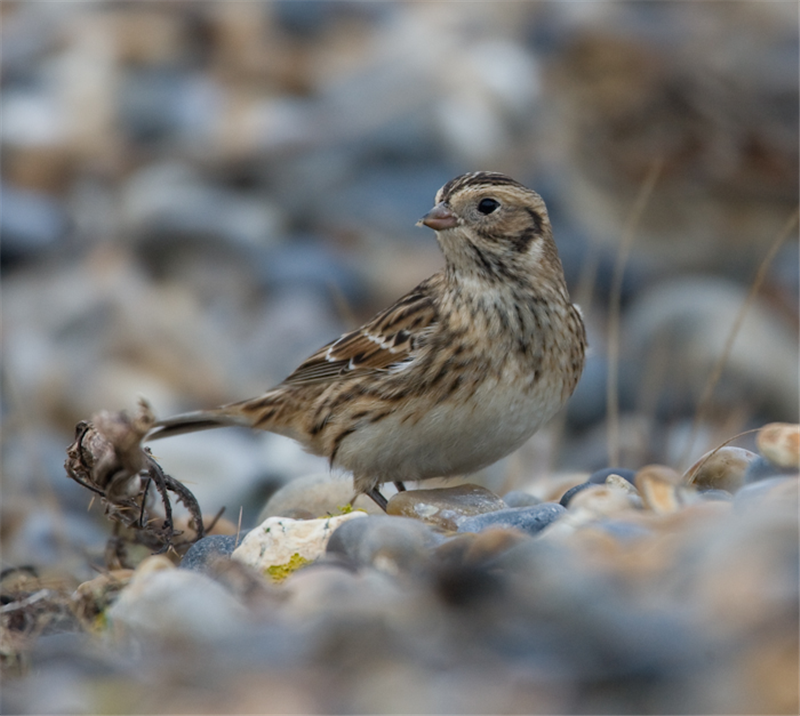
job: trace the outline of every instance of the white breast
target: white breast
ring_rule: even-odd
[[[512,385],[503,385],[490,381],[482,385],[467,403],[442,402],[412,416],[401,408],[395,413],[372,425],[366,425],[344,439],[337,454],[337,464],[353,473],[383,482],[392,480],[413,481],[430,478],[469,474],[493,463],[520,447],[540,426],[551,418],[561,406],[561,389],[547,389],[544,385],[530,392],[524,392]]]

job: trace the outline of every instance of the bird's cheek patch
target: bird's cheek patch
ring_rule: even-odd
[[[527,252],[538,235],[538,232],[531,227],[527,227],[514,236],[512,240],[512,244],[515,250],[521,253]]]

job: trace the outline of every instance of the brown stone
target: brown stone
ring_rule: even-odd
[[[774,464],[783,468],[800,468],[800,425],[787,423],[771,423],[761,428],[756,437],[756,444],[761,455]]]
[[[699,490],[710,489],[722,489],[733,493],[743,485],[745,473],[750,463],[758,456],[754,453],[742,448],[731,446],[725,446],[708,453],[699,459],[684,475],[684,483],[692,485]]]
[[[638,471],[635,477],[635,485],[638,490],[645,508],[660,514],[667,514],[679,510],[683,501],[680,494],[680,474],[668,467],[660,465],[648,465]]]
[[[505,508],[506,506],[502,499],[487,489],[473,484],[465,484],[447,488],[421,489],[409,490],[398,493],[390,499],[387,508],[388,514],[415,518],[447,530],[456,530],[460,521],[464,518]]]

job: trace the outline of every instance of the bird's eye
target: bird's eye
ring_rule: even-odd
[[[501,205],[497,200],[490,198],[484,198],[479,202],[477,207],[479,212],[485,215],[491,214],[493,212]]]

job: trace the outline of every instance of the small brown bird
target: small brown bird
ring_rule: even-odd
[[[281,383],[259,397],[160,421],[151,439],[220,426],[245,426],[274,432],[298,440],[309,452],[329,458],[330,464],[352,472],[356,494],[365,493],[385,510],[386,500],[377,488],[390,480],[403,490],[403,482],[471,473],[493,463],[517,449],[562,406],[575,389],[582,371],[586,344],[584,324],[579,309],[571,303],[544,202],[538,194],[501,173],[474,172],[452,179],[437,192],[434,208],[418,222],[435,230],[447,265],[360,328],[346,334],[314,353]]]

